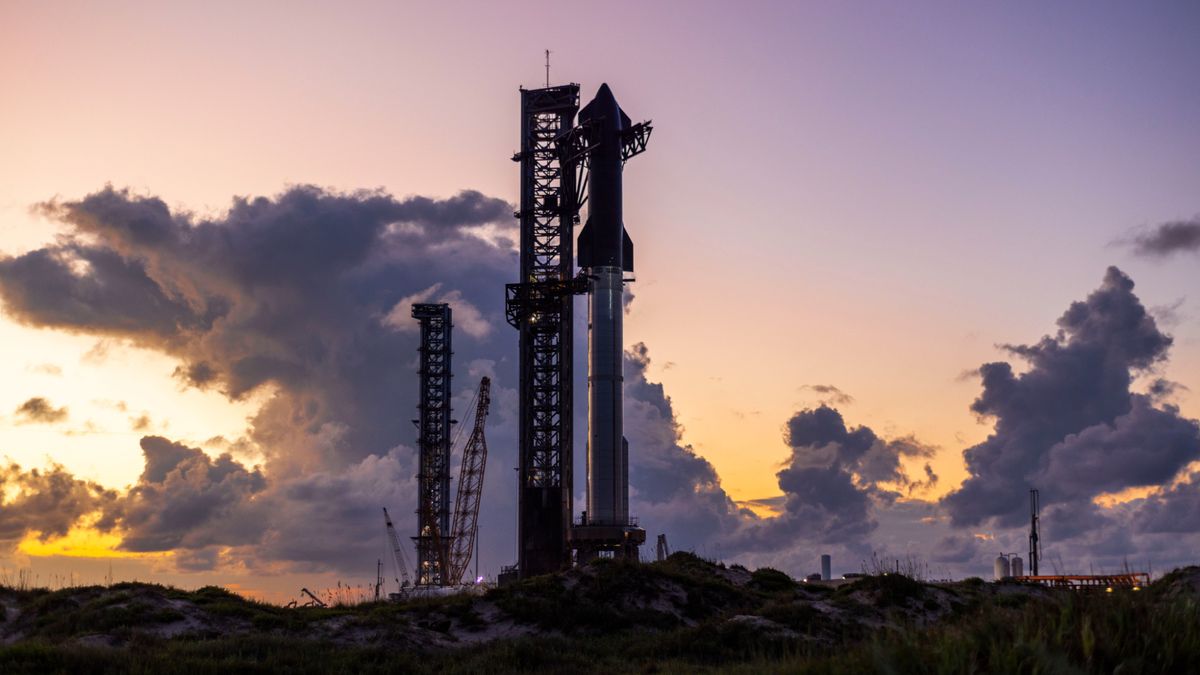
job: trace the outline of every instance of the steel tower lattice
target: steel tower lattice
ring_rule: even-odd
[[[414,539],[417,550],[416,584],[420,586],[442,586],[449,582],[447,542],[442,539],[451,532],[450,508],[451,343],[452,313],[449,304],[413,304],[411,315],[419,321],[421,331],[419,377],[420,394],[418,428],[419,467],[418,480],[418,534]]]
[[[507,287],[507,318],[519,331],[520,393],[518,544],[518,569],[522,578],[563,569],[571,561],[567,541],[572,512],[573,332],[573,295],[579,288],[574,279],[573,227],[579,217],[574,163],[563,161],[556,140],[571,128],[579,105],[579,85],[571,84],[531,90],[521,89],[521,151],[512,158],[520,164],[520,210],[515,214],[520,220],[520,281]]]
[[[450,568],[449,585],[459,585],[474,552],[474,545],[478,531],[478,520],[487,456],[485,426],[490,406],[490,378],[485,376],[481,380],[476,396],[471,434],[463,448],[460,470],[460,480],[455,501],[453,530],[450,545]]]

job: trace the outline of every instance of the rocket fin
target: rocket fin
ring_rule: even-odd
[[[634,268],[633,244],[626,230],[622,227],[623,235],[622,249],[623,267],[623,271],[633,272]]]
[[[585,223],[578,236],[577,251],[577,265],[581,268],[588,268],[592,266],[592,235],[590,217]]]

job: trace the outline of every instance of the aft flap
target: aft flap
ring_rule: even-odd
[[[585,223],[578,236],[577,253],[577,265],[581,268],[588,268],[592,267],[592,234],[590,221],[590,217]]]
[[[623,238],[622,247],[623,271],[633,272],[634,268],[633,244],[626,230],[622,226]]]

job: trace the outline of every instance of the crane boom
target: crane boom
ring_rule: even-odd
[[[449,584],[455,585],[459,584],[474,552],[474,545],[478,531],[478,517],[481,500],[481,494],[486,465],[487,448],[485,434],[485,423],[490,404],[490,379],[485,376],[481,380],[476,397],[473,429],[464,447],[460,471],[460,480],[456,497],[451,540]]]
[[[308,606],[327,607],[327,604],[319,598],[307,588],[302,588],[301,593],[309,597],[311,600],[304,605]]]
[[[407,569],[408,563],[402,547],[401,541],[385,506],[383,512],[385,519],[387,535],[392,548],[393,556],[393,563],[397,573],[396,580],[401,589],[412,585]]]

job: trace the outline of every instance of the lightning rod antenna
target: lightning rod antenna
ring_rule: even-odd
[[[545,52],[545,60],[546,82],[546,87],[549,88],[550,84],[550,57],[551,51],[547,49]]]

